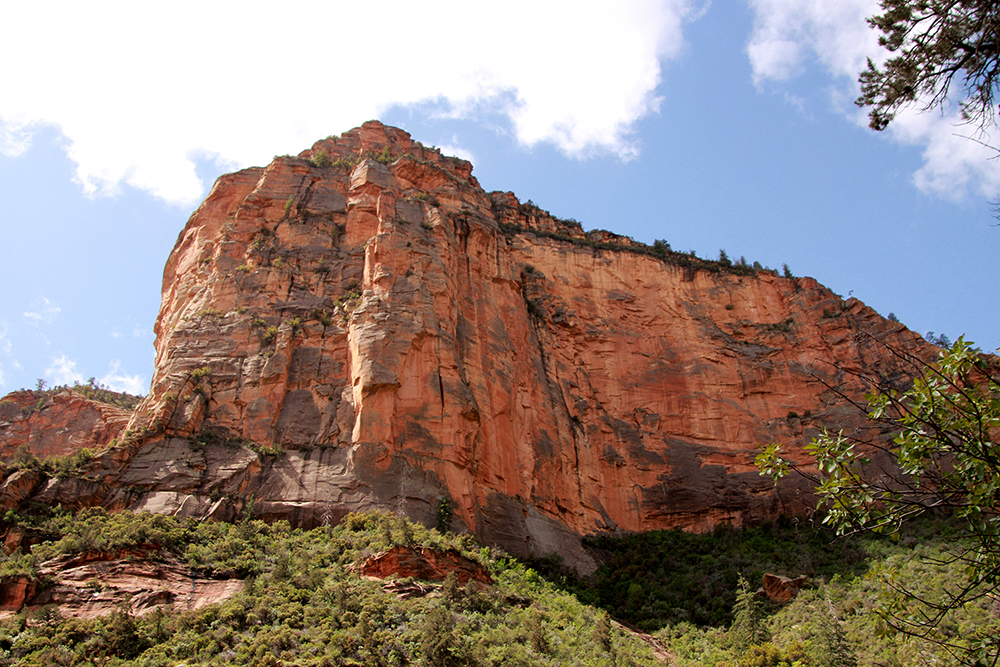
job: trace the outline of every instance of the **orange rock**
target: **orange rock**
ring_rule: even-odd
[[[7,462],[13,457],[19,447],[26,445],[31,453],[40,458],[73,454],[83,448],[96,449],[108,443],[124,429],[132,415],[129,411],[97,401],[88,399],[75,391],[68,389],[52,395],[25,390],[7,394],[0,403],[0,456]]]
[[[442,581],[450,574],[454,573],[459,584],[464,585],[470,581],[476,581],[483,584],[492,585],[493,581],[486,569],[482,566],[454,552],[444,552],[426,548],[416,548],[399,545],[382,553],[368,558],[359,568],[359,575],[379,579],[392,577],[420,579],[426,581]]]
[[[18,611],[23,607],[26,601],[31,599],[36,594],[39,583],[35,580],[25,576],[19,577],[6,577],[0,578],[0,610],[5,611]]]
[[[763,589],[768,598],[773,601],[782,603],[790,601],[796,597],[799,590],[808,581],[805,575],[794,578],[795,579],[773,574],[767,573],[763,575]]]
[[[466,162],[420,145],[401,130],[371,122],[299,154],[220,178],[180,235],[165,268],[151,392],[132,418],[129,438],[102,459],[103,504],[196,516],[235,517],[250,496],[259,515],[312,526],[360,509],[388,508],[432,525],[440,498],[452,498],[456,530],[468,530],[517,554],[558,553],[585,571],[593,567],[579,536],[605,530],[702,529],[812,509],[806,482],[789,480],[774,491],[752,464],[757,447],[772,440],[787,442],[795,455],[821,427],[852,428],[864,419],[840,394],[860,399],[865,390],[854,373],[905,381],[900,367],[878,340],[929,358],[935,350],[899,324],[887,321],[855,299],[844,301],[811,278],[785,279],[772,272],[735,272],[687,255],[653,256],[646,247],[609,232],[587,232],[507,193],[484,193]],[[332,165],[316,168],[309,160],[324,150]]]

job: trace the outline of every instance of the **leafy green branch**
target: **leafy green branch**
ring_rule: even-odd
[[[816,471],[785,458],[781,444],[768,443],[755,461],[762,474],[777,480],[795,471],[813,481],[825,522],[843,535],[865,531],[896,536],[904,523],[929,512],[948,511],[964,520],[964,529],[948,558],[965,566],[966,580],[952,589],[943,601],[930,603],[917,597],[906,586],[886,577],[879,610],[888,628],[939,643],[956,652],[956,659],[971,665],[985,659],[995,663],[1000,655],[1000,637],[980,644],[976,651],[937,638],[936,629],[952,611],[985,596],[996,596],[1000,584],[1000,384],[995,373],[997,363],[960,338],[932,364],[886,343],[879,343],[909,369],[914,379],[911,387],[903,392],[876,382],[867,398],[867,416],[874,424],[894,433],[889,441],[825,430],[806,447]],[[915,599],[919,610],[901,613]]]

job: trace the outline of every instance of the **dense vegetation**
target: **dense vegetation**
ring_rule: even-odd
[[[591,537],[584,542],[606,561],[591,577],[584,579],[548,568],[544,562],[535,565],[547,575],[556,574],[560,583],[586,603],[605,608],[615,617],[628,622],[647,632],[653,632],[676,623],[688,622],[698,626],[724,627],[731,623],[741,576],[759,584],[765,572],[822,577],[863,575],[867,568],[867,551],[858,539],[833,540],[830,533],[790,520],[741,529],[723,525],[708,534],[687,533],[680,530],[647,532],[622,537],[604,536]]]
[[[611,615],[651,631],[669,649],[676,667],[808,667],[884,665],[898,667],[957,664],[945,646],[889,633],[873,610],[886,574],[911,582],[927,600],[939,599],[959,576],[945,555],[956,545],[956,522],[938,517],[915,524],[896,541],[880,538],[837,539],[804,523],[769,524],[740,530],[725,526],[706,536],[667,531],[616,538],[593,538],[587,543],[606,563],[588,580],[563,573],[556,586],[500,551],[483,547],[467,536],[440,533],[384,513],[349,515],[340,525],[305,531],[249,519],[234,524],[181,520],[166,516],[85,510],[77,514],[37,507],[35,513],[8,513],[3,524],[27,534],[36,543],[29,554],[16,553],[0,558],[0,575],[38,574],[39,562],[62,554],[156,544],[203,576],[235,576],[247,580],[245,590],[228,600],[191,613],[158,611],[135,617],[125,605],[113,615],[94,620],[63,618],[51,607],[20,614],[0,623],[0,665],[476,665],[657,665],[651,647],[611,622],[607,613],[580,600],[604,607]],[[402,600],[378,582],[361,579],[351,567],[395,543],[454,550],[486,566],[496,582],[493,586],[445,581],[429,596]],[[941,639],[970,645],[1000,631],[1000,612],[995,601],[981,599],[953,613],[940,629]],[[783,608],[755,594],[763,571],[811,575],[810,585]],[[558,570],[552,562],[538,564],[551,575]]]
[[[929,604],[944,602],[963,579],[963,565],[948,556],[964,549],[961,519],[934,515],[908,525],[893,538],[873,536],[838,538],[829,530],[790,521],[739,529],[724,526],[705,536],[667,530],[622,537],[591,538],[588,543],[606,562],[590,577],[583,580],[544,562],[540,567],[581,600],[606,608],[613,616],[654,633],[673,653],[675,667],[890,666],[957,665],[968,655],[964,650],[983,647],[984,665],[990,664],[989,639],[1000,633],[1000,601],[984,597],[954,610],[933,636],[922,639],[893,633],[877,612],[886,588],[903,582]],[[764,571],[788,576],[809,575],[809,584],[794,601],[782,607],[755,594]],[[918,601],[899,596],[898,603],[919,614]]]
[[[0,624],[0,665],[346,665],[656,665],[648,645],[609,623],[607,616],[557,589],[522,564],[467,537],[441,534],[387,514],[349,515],[340,525],[306,531],[290,529],[287,524],[247,520],[234,524],[188,521],[146,514],[109,514],[96,508],[73,516],[64,512],[42,512],[32,516],[8,514],[4,522],[42,540],[27,556],[17,553],[4,558],[2,574],[37,573],[39,561],[62,554],[154,543],[203,574],[245,576],[246,588],[227,601],[187,613],[155,612],[137,617],[126,608],[98,620],[63,619],[52,608],[16,616]],[[455,550],[487,567],[496,583],[492,587],[469,582],[463,588],[448,580],[432,595],[403,600],[384,588],[382,582],[362,579],[350,567],[397,542]]]
[[[780,443],[769,443],[756,460],[761,471],[777,479],[794,471],[812,481],[825,513],[824,522],[841,534],[897,534],[902,526],[932,512],[951,511],[958,520],[954,548],[927,556],[929,567],[947,566],[953,573],[946,588],[930,598],[920,588],[923,582],[885,576],[877,612],[892,629],[933,642],[948,644],[956,661],[966,665],[997,664],[1000,659],[1000,632],[973,642],[953,641],[947,629],[956,612],[962,612],[977,600],[1000,600],[1000,440],[1000,380],[995,357],[984,355],[960,337],[950,349],[941,350],[935,362],[928,362],[903,349],[881,342],[883,349],[897,358],[915,380],[904,392],[887,385],[881,378],[860,377],[872,390],[867,396],[867,415],[882,433],[892,434],[890,439],[877,440],[864,431],[834,433],[825,429],[805,448],[815,462],[814,472],[783,456]],[[877,464],[878,474],[872,474],[876,452],[893,465]]]

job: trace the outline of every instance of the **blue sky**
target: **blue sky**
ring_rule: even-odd
[[[814,277],[844,297],[854,296],[921,333],[964,334],[988,351],[1000,347],[999,228],[987,201],[1000,193],[1000,165],[954,121],[954,111],[904,114],[885,134],[867,130],[863,112],[851,104],[865,56],[881,57],[863,18],[878,9],[870,0],[761,0],[707,3],[682,0],[647,0],[614,4],[594,2],[384,3],[375,17],[354,3],[292,4],[278,16],[264,3],[172,3],[169,16],[120,2],[42,10],[31,6],[5,8],[9,25],[27,26],[0,45],[5,62],[32,62],[0,72],[0,220],[6,256],[0,266],[0,394],[22,387],[96,379],[115,388],[144,394],[152,375],[154,325],[164,262],[185,221],[219,174],[308,148],[315,139],[343,132],[373,117],[407,129],[417,140],[472,160],[483,188],[510,190],[559,216],[649,242],[659,238],[712,259],[724,248],[729,255]]]

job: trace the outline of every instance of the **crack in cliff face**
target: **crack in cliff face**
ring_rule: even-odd
[[[861,389],[852,372],[906,380],[896,365],[853,337],[861,329],[922,355],[933,352],[919,338],[855,300],[843,301],[811,279],[788,280],[767,272],[735,275],[708,261],[654,250],[609,232],[590,232],[503,192],[485,193],[471,174],[471,165],[415,142],[404,131],[369,123],[340,137],[323,140],[297,156],[278,157],[271,165],[223,176],[185,226],[167,262],[156,332],[156,368],[151,391],[110,450],[111,428],[86,441],[101,449],[93,468],[103,471],[96,491],[61,480],[11,482],[5,503],[78,496],[83,503],[215,517],[235,516],[251,494],[260,514],[307,525],[357,509],[388,507],[433,525],[436,499],[451,496],[461,525],[519,554],[563,551],[568,563],[587,565],[577,537],[593,531],[709,527],[715,522],[767,517],[780,507],[746,472],[756,443],[782,439],[798,449],[815,424],[852,427],[861,423],[846,401],[814,379],[809,368],[832,368],[820,376],[848,396]],[[207,448],[203,463],[176,440],[195,438],[207,428],[219,428],[265,451]],[[178,403],[182,373],[203,368],[205,395]],[[19,446],[26,425],[17,419],[0,425],[1,452]],[[66,433],[45,440],[70,449],[80,427],[61,423]],[[808,409],[817,416],[795,420],[785,415]],[[795,507],[793,488],[781,500]],[[35,418],[29,432],[46,427]]]

